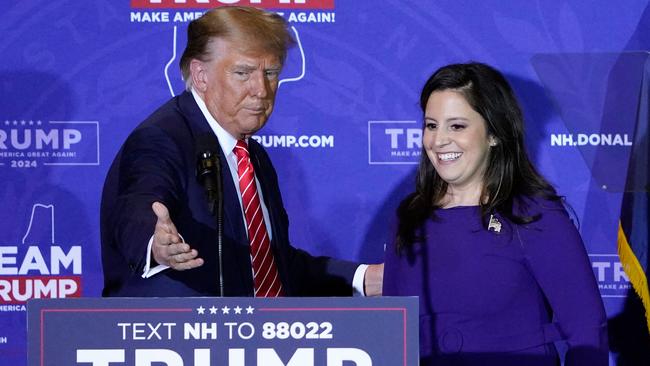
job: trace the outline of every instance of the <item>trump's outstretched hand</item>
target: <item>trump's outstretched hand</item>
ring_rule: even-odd
[[[159,202],[154,202],[151,207],[157,217],[157,221],[155,227],[152,249],[153,258],[159,264],[165,265],[175,270],[186,270],[198,267],[204,264],[204,260],[198,257],[198,253],[195,249],[191,249],[190,245],[183,241],[170,217],[169,212],[166,206]]]

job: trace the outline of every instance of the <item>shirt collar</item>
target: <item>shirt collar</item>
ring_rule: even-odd
[[[192,87],[191,92],[199,108],[206,119],[212,130],[216,135],[220,145],[223,152],[226,156],[232,153],[234,149],[237,142],[237,139],[234,137],[223,128],[210,113],[204,101]]]

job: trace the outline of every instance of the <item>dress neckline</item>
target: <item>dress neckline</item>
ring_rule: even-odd
[[[456,206],[444,208],[441,207],[437,209],[439,210],[445,211],[449,210],[453,210],[470,209],[475,209],[481,207],[478,205],[458,205],[460,206]]]

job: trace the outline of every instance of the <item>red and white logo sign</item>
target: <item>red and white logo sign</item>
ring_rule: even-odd
[[[82,254],[82,246],[63,246],[55,244],[54,233],[54,205],[49,205],[37,203],[33,205],[28,227],[20,245],[0,245],[0,304],[23,304],[28,300],[34,298],[64,298],[81,296]],[[44,236],[49,237],[49,243],[41,241]]]
[[[231,5],[242,6],[249,6],[268,9],[334,9],[334,0],[131,0],[131,8],[140,9],[205,9]]]

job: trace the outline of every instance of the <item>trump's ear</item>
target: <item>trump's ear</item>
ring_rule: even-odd
[[[207,70],[207,66],[204,62],[197,59],[192,59],[190,63],[190,76],[193,87],[199,92],[206,92],[208,83]]]

